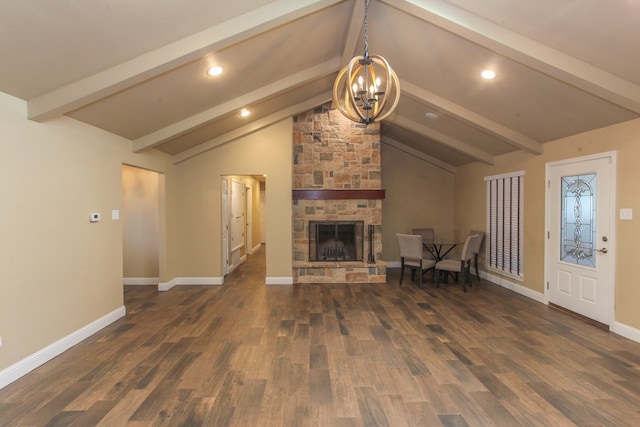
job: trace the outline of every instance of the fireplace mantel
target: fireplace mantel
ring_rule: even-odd
[[[324,200],[365,199],[374,200],[385,199],[385,189],[303,189],[293,189],[293,200]]]

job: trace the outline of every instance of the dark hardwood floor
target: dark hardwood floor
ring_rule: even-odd
[[[355,284],[264,286],[264,248],[230,275],[222,287],[179,287],[161,294],[152,287],[125,287],[127,316],[0,391],[0,426],[13,426],[461,426],[640,426],[640,345],[573,317],[483,281],[465,293],[455,284],[420,289],[406,277],[402,287],[398,287],[398,269],[390,269],[388,284]]]

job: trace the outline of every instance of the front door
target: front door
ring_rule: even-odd
[[[611,323],[613,287],[612,273],[614,244],[613,240],[615,153],[596,155],[547,164],[547,243],[546,248],[547,282],[546,297],[547,301],[607,325]]]

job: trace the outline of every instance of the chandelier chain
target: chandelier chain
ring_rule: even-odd
[[[368,39],[368,11],[370,0],[365,0],[365,6],[364,27],[364,48],[365,58],[369,58]]]

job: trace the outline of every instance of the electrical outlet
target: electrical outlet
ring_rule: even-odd
[[[633,212],[631,208],[621,208],[620,211],[620,219],[623,220],[632,220],[633,218]]]

